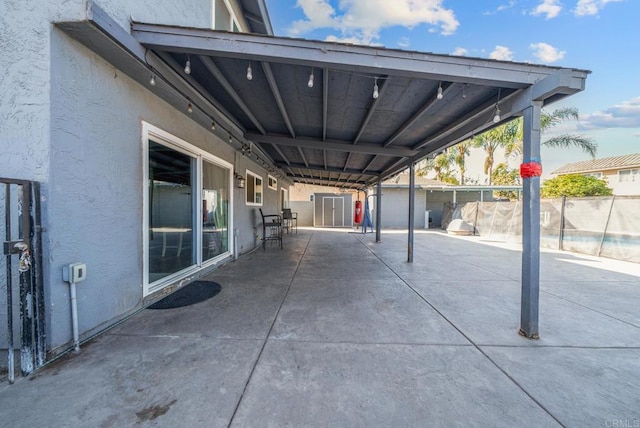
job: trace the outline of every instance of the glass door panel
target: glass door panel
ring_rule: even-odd
[[[195,183],[194,176],[196,163],[194,158],[150,140],[149,145],[149,265],[149,282],[151,283],[196,264],[196,255],[194,247],[194,189]]]
[[[203,215],[202,222],[202,260],[205,261],[229,251],[229,200],[228,198],[230,186],[229,177],[229,170],[220,166],[204,161],[202,175],[203,179],[202,204],[202,211]]]

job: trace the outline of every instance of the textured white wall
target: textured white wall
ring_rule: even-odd
[[[85,19],[88,2],[81,0],[48,0],[43,7],[43,0],[3,0],[0,4],[0,176],[42,181],[44,233],[43,237],[45,294],[48,304],[46,314],[49,346],[55,348],[67,344],[71,337],[71,328],[68,287],[61,279],[62,265],[80,261],[88,264],[88,278],[78,286],[80,333],[96,332],[139,307],[142,299],[142,202],[143,194],[142,171],[144,155],[141,143],[141,122],[146,121],[229,162],[234,162],[234,149],[192,121],[184,112],[177,111],[111,65],[54,27],[52,22]],[[211,0],[95,0],[97,4],[128,31],[130,19],[165,24],[205,27],[211,26]],[[236,191],[234,195],[235,228],[239,231],[238,248],[245,252],[253,248],[257,210],[244,204],[244,192]],[[264,187],[265,211],[277,210],[279,193]],[[248,168],[267,178],[266,172],[244,157],[238,164],[239,172]]]
[[[392,189],[383,187],[381,222],[383,228],[408,228],[409,200],[409,193],[408,189]],[[415,195],[414,228],[424,228],[425,212],[425,191],[416,189]],[[372,197],[374,209],[375,211],[375,198]],[[372,218],[375,219],[375,212]]]

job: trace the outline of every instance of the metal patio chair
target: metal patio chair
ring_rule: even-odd
[[[262,237],[263,241],[263,250],[266,250],[266,241],[279,241],[280,249],[284,248],[283,247],[282,240],[283,235],[282,231],[283,225],[283,221],[281,216],[276,214],[269,214],[265,215],[260,207],[259,211],[262,218],[263,228],[263,233]]]
[[[298,212],[292,212],[290,208],[284,208],[282,213],[283,223],[283,229],[286,229],[288,234],[292,229],[297,235],[297,218]]]

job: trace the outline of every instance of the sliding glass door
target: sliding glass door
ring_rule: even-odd
[[[144,206],[145,210],[144,229],[146,238],[143,244],[144,260],[143,284],[144,296],[191,275],[199,269],[231,255],[232,241],[232,209],[230,202],[232,195],[232,165],[184,141],[148,124],[143,123],[144,140],[147,153],[144,176],[146,183]]]

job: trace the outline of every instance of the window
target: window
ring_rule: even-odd
[[[229,31],[231,28],[231,15],[227,6],[224,0],[215,0],[214,17],[214,29],[219,30]]]
[[[619,176],[619,182],[632,182],[639,181],[640,179],[638,176],[640,176],[640,169],[629,169],[627,170],[621,170],[618,172]]]
[[[587,173],[582,175],[594,177],[598,179],[602,179],[603,177],[603,173],[601,172],[595,172],[591,173]]]
[[[273,190],[277,190],[277,179],[274,177],[270,175],[268,175],[268,188]]]
[[[219,30],[236,32],[240,32],[236,18],[232,8],[227,0],[215,0],[214,2],[212,22],[214,29]]]
[[[263,182],[262,177],[248,170],[246,172],[246,205],[262,206]]]

